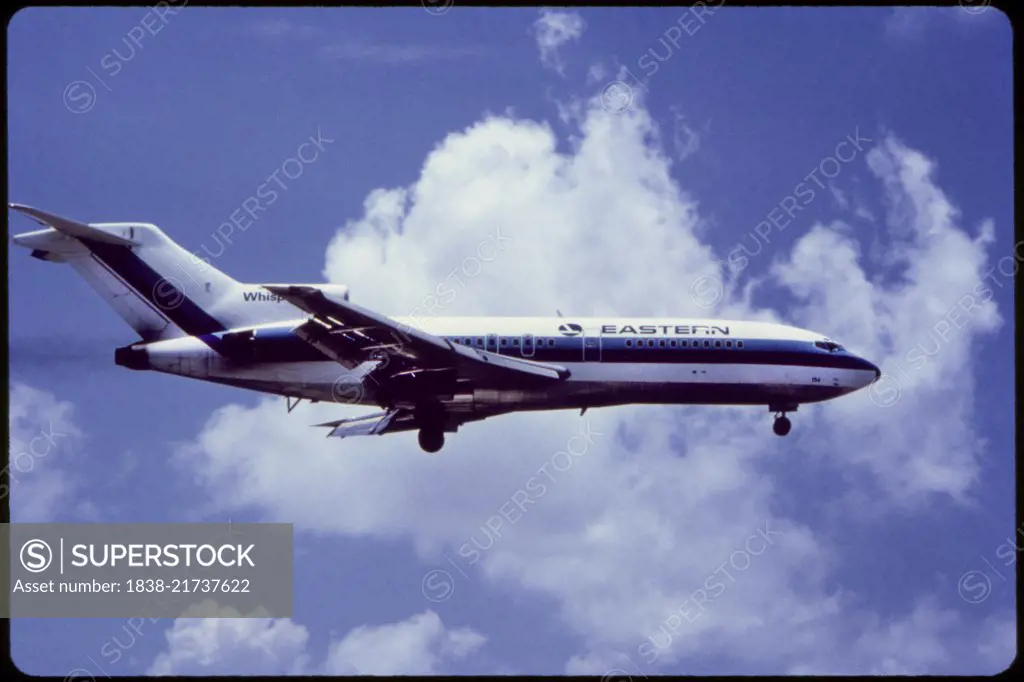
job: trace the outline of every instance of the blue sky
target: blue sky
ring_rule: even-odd
[[[44,428],[66,434],[17,478],[11,500],[14,521],[284,521],[296,523],[295,613],[290,620],[158,620],[131,637],[120,620],[13,620],[13,658],[25,672],[52,675],[279,672],[695,674],[818,672],[989,673],[1004,669],[1017,651],[1014,605],[1013,420],[1011,29],[1004,15],[990,7],[779,9],[719,8],[699,17],[684,9],[468,10],[437,3],[427,9],[333,10],[30,8],[9,24],[9,199],[92,223],[137,220],[157,224],[186,248],[218,251],[216,267],[246,282],[333,281],[351,286],[353,300],[390,315],[405,315],[497,227],[510,236],[510,248],[467,284],[443,314],[595,314],[735,317],[778,320],[824,332],[880,365],[889,377],[878,389],[798,411],[788,439],[772,436],[768,414],[743,408],[632,408],[506,417],[463,429],[436,458],[420,453],[413,436],[330,443],[307,425],[338,416],[329,406],[302,406],[289,416],[281,399],[114,367],[111,352],[134,335],[71,270],[10,253],[12,456]],[[533,507],[488,543],[484,523],[583,427],[601,434]],[[312,136],[324,147],[251,227],[223,246],[214,231]],[[698,618],[678,624],[688,599],[733,556],[748,562]],[[472,542],[490,545],[471,566],[458,549]],[[797,197],[801,210],[780,222],[786,197]],[[12,213],[11,233],[35,225]],[[743,255],[735,272],[714,266]]]

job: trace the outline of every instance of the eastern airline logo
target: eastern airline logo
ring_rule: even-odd
[[[559,326],[559,332],[566,336],[577,336],[582,334],[583,330],[581,325],[574,323],[567,323]]]
[[[602,325],[601,330],[601,335],[638,334],[656,334],[660,333],[666,335],[730,335],[730,326],[704,325],[639,325],[635,327],[631,325],[618,326],[614,325]]]

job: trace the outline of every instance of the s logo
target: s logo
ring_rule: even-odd
[[[583,330],[581,325],[574,323],[567,323],[559,326],[559,332],[566,336],[577,336],[582,334]]]
[[[39,573],[47,569],[50,565],[52,561],[52,551],[48,544],[44,540],[35,539],[25,542],[20,551],[20,560],[23,567],[27,570],[33,573]]]

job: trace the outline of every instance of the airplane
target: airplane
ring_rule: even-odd
[[[766,406],[774,414],[773,433],[783,437],[791,431],[788,414],[804,404],[831,400],[868,386],[880,378],[880,369],[822,334],[782,324],[731,320],[580,317],[389,317],[350,302],[348,286],[337,284],[245,284],[215,269],[209,259],[183,249],[154,224],[131,222],[85,224],[23,205],[9,204],[10,208],[34,219],[45,228],[12,236],[13,243],[31,250],[33,258],[71,265],[141,338],[114,351],[114,364],[133,370],[151,370],[285,397],[289,414],[300,401],[374,405],[379,412],[313,425],[329,428],[328,438],[417,431],[421,450],[434,454],[443,448],[446,433],[455,433],[462,425],[517,411],[600,408],[630,404]]]

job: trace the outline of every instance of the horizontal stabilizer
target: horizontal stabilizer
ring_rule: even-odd
[[[121,246],[138,246],[137,242],[118,236],[97,228],[20,204],[10,203],[9,207],[32,218],[42,225],[53,228],[72,237]]]

